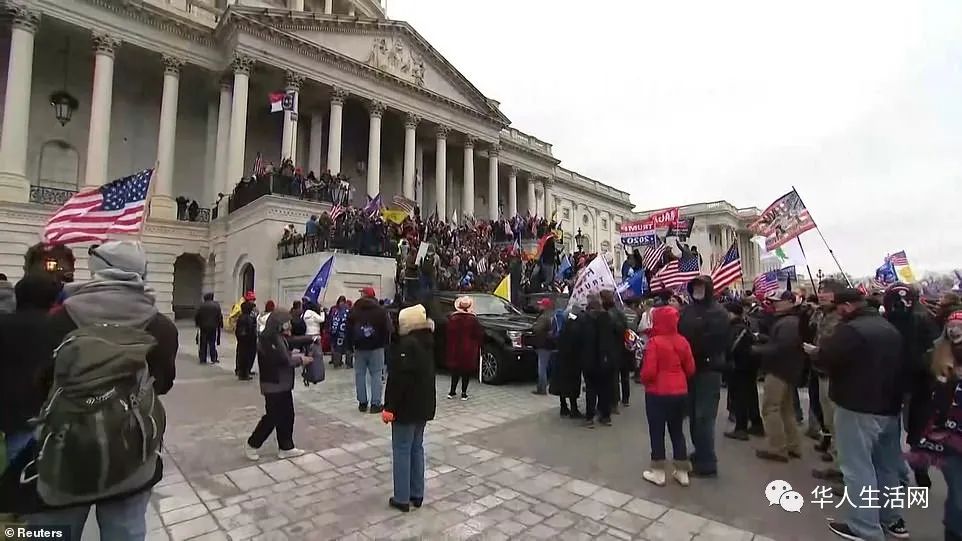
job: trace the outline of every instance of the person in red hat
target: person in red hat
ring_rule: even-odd
[[[363,295],[354,304],[347,319],[345,340],[347,349],[354,351],[354,362],[356,393],[359,412],[379,413],[383,411],[382,397],[383,393],[382,381],[385,363],[385,348],[389,344],[393,328],[391,320],[385,309],[377,302],[375,289],[368,286],[358,290]],[[368,377],[370,381],[370,397],[368,393]]]

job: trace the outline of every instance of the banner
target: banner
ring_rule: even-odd
[[[749,228],[753,231],[766,238],[766,250],[773,251],[804,232],[815,228],[816,226],[803,202],[796,191],[792,190],[772,203]]]
[[[679,216],[678,220],[673,225],[669,226],[666,237],[674,236],[684,241],[691,235],[695,218],[691,217],[686,219]]]
[[[629,247],[635,247],[655,244],[658,234],[665,236],[674,228],[679,228],[679,210],[677,206],[657,212],[644,220],[622,223],[620,229],[622,244]]]
[[[615,279],[607,262],[604,257],[597,256],[579,273],[572,289],[568,306],[569,311],[574,308],[586,306],[588,294],[598,293],[604,290],[616,290],[617,286]]]

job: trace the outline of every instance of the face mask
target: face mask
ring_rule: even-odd
[[[703,290],[697,289],[695,289],[692,294],[692,297],[697,300],[701,300],[705,298],[705,294]]]

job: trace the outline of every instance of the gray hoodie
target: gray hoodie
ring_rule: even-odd
[[[16,308],[16,302],[14,288],[10,282],[6,280],[2,280],[0,283],[0,314],[13,313]]]

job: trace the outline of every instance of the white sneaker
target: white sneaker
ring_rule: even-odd
[[[687,488],[690,484],[690,480],[688,472],[684,471],[679,471],[677,470],[673,472],[673,477],[676,482],[680,485]]]
[[[305,451],[295,447],[291,449],[287,450],[279,450],[278,455],[277,455],[279,459],[287,459],[301,456],[305,454]]]
[[[666,474],[664,470],[645,470],[643,473],[643,478],[648,481],[658,486],[665,486],[666,482]]]
[[[260,457],[257,449],[245,444],[245,455],[248,460],[253,461],[259,461]]]
[[[456,394],[450,393],[449,393],[446,398],[449,400],[456,398]]]
[[[462,394],[461,396],[461,400],[463,401],[467,401],[469,398],[467,394]]]

